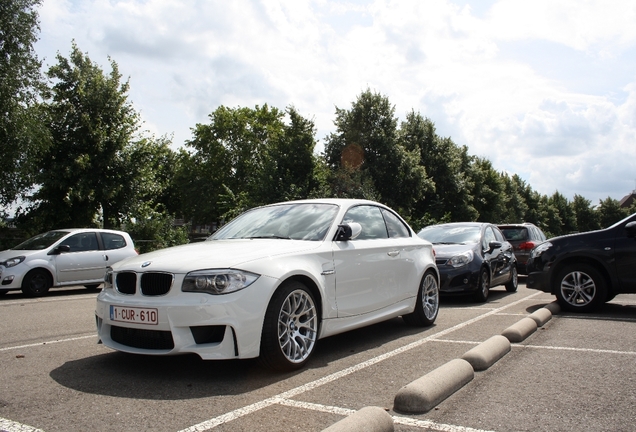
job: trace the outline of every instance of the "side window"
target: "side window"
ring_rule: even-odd
[[[489,249],[489,244],[491,241],[495,241],[496,239],[494,232],[491,227],[487,227],[484,234],[484,238],[482,244],[483,249],[485,250]]]
[[[99,249],[97,240],[96,233],[92,232],[88,232],[86,233],[81,233],[73,235],[61,243],[70,247],[70,252],[94,251]]]
[[[343,222],[347,223],[352,222],[356,222],[360,224],[362,228],[360,235],[355,240],[385,239],[388,238],[387,228],[379,208],[375,206],[361,205],[352,208],[348,210],[344,217]]]
[[[119,249],[126,246],[126,242],[123,236],[118,234],[110,233],[101,233],[102,239],[104,244],[104,248],[107,250]]]
[[[496,229],[494,229],[494,233],[497,241],[501,242],[505,242],[506,240],[504,235],[502,234],[500,230]]]
[[[381,209],[382,213],[384,217],[388,231],[389,237],[393,238],[397,238],[410,237],[410,231],[398,217],[394,214],[386,209]]]

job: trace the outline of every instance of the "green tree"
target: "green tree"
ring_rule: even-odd
[[[560,235],[573,233],[578,231],[576,216],[572,207],[566,197],[557,191],[548,199],[549,205],[554,208],[556,214],[558,214],[559,225],[551,227]]]
[[[586,199],[580,195],[575,194],[573,201],[570,203],[576,219],[576,225],[579,232],[583,232],[595,230],[600,228],[598,219],[598,215],[591,205],[591,201]]]
[[[34,183],[33,175],[38,166],[35,162],[47,142],[46,130],[42,126],[41,112],[37,102],[38,97],[43,88],[43,81],[40,73],[41,63],[34,52],[34,45],[38,38],[39,26],[37,8],[42,0],[3,0],[0,4],[0,155],[0,205],[8,205],[14,201]]]
[[[128,82],[123,83],[116,63],[111,60],[111,72],[108,76],[73,44],[69,60],[57,54],[58,63],[50,68],[47,74],[52,81],[51,98],[46,104],[48,127],[51,137],[50,147],[39,162],[41,168],[37,178],[39,187],[32,197],[31,219],[38,222],[42,229],[65,226],[89,226],[102,224],[106,227],[117,227],[122,220],[131,200],[138,198],[132,189],[138,175],[137,167],[132,164],[131,155],[127,148],[138,128],[139,118],[127,98]]]
[[[193,131],[193,139],[186,143],[187,150],[180,154],[180,169],[175,178],[182,197],[184,215],[193,221],[211,223],[230,218],[251,207],[278,201],[305,198],[324,188],[324,180],[318,181],[316,176],[318,160],[313,153],[315,145],[315,130],[313,122],[304,118],[291,106],[285,111],[265,105],[254,109],[242,107],[233,109],[221,106],[212,113],[208,124],[198,124]]]
[[[621,220],[629,215],[628,210],[620,207],[620,203],[618,200],[608,197],[604,200],[600,201],[598,209],[599,217],[599,223],[601,228],[606,228]]]
[[[506,174],[502,174],[502,179],[504,186],[504,213],[502,216],[502,222],[509,223],[518,223],[525,222],[529,208],[524,198],[523,192],[525,187],[525,182],[517,175],[510,176]]]
[[[494,223],[499,223],[503,222],[505,211],[504,186],[501,176],[493,167],[489,160],[482,158],[476,157],[470,169],[469,173],[473,187],[472,194],[474,198],[473,204],[479,215],[477,219],[479,221]]]
[[[360,190],[366,190],[371,184],[377,192],[380,201],[399,210],[403,213],[409,213],[415,203],[421,199],[425,193],[433,189],[433,185],[420,161],[419,151],[405,148],[399,141],[397,131],[397,119],[394,114],[395,109],[386,97],[368,90],[360,95],[349,110],[336,108],[336,132],[329,135],[326,140],[324,155],[329,166],[340,175],[352,174],[351,180],[358,182]],[[341,186],[347,182],[338,182]],[[351,195],[351,189],[346,193]]]
[[[467,148],[458,146],[449,138],[442,138],[437,135],[434,124],[430,119],[422,117],[421,114],[412,111],[406,115],[406,119],[400,126],[399,134],[400,142],[407,150],[419,153],[419,162],[432,182],[432,186],[414,206],[414,216],[419,219],[423,218],[423,224],[452,220],[457,221],[469,221],[476,220],[478,214],[472,204],[473,197],[469,194],[472,186],[466,174],[472,160],[467,153]]]

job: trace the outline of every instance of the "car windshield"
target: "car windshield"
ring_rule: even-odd
[[[445,226],[432,226],[422,229],[418,234],[418,236],[435,244],[463,244],[478,243],[480,240],[480,234],[481,230],[479,226]]]
[[[40,250],[45,249],[49,247],[57,241],[69,233],[65,231],[48,231],[50,232],[43,233],[33,237],[13,248],[13,250]]]
[[[241,215],[220,229],[207,240],[236,239],[240,238],[255,239],[268,238],[319,241],[323,240],[333,221],[338,211],[338,206],[331,204],[305,203],[294,203],[262,207],[251,210]]]

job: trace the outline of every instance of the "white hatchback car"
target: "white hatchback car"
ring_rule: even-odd
[[[384,205],[364,200],[322,199],[280,203],[252,209],[230,222],[205,241],[151,252],[119,262],[107,273],[104,288],[98,296],[96,308],[98,338],[109,348],[130,353],[164,355],[196,353],[203,359],[239,359],[259,357],[268,368],[288,370],[302,367],[313,352],[318,339],[400,316],[409,324],[426,327],[435,321],[439,307],[439,278],[431,243],[418,237],[396,213]]]
[[[73,285],[83,285],[89,289],[95,289],[102,283],[107,267],[125,258],[138,255],[131,238],[127,232],[101,229],[59,229],[40,234],[11,249],[0,252],[0,294],[4,294],[10,290],[22,290],[25,295],[34,297],[46,294],[50,288]]]

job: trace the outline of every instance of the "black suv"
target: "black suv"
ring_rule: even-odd
[[[530,253],[533,248],[546,241],[546,236],[538,227],[531,223],[521,223],[519,224],[501,224],[497,226],[502,232],[507,240],[513,247],[514,253],[517,259],[518,274],[527,275],[527,262],[530,256]]]
[[[621,293],[636,293],[636,213],[608,228],[600,230],[557,237],[550,239],[533,249],[528,264],[529,274],[526,283],[527,287],[554,294],[562,308],[571,311],[585,312],[593,310]]]

